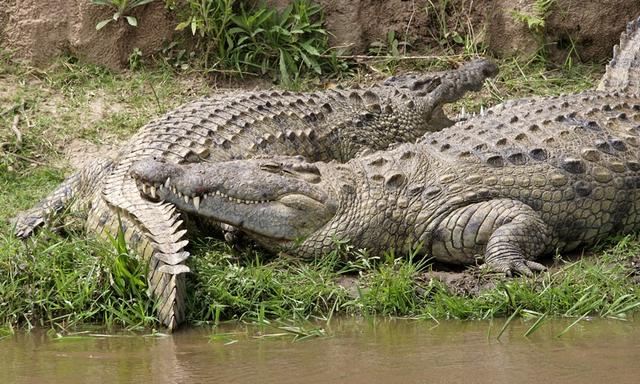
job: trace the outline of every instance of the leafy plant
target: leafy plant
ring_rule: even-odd
[[[190,30],[191,34],[197,38],[196,49],[204,51],[204,66],[207,71],[261,75],[271,75],[278,78],[284,85],[290,86],[299,80],[302,75],[309,72],[322,75],[324,68],[333,70],[342,68],[334,56],[325,54],[328,50],[327,32],[323,27],[324,17],[320,6],[311,4],[306,0],[296,0],[280,12],[262,5],[249,8],[235,0],[187,0],[186,8],[182,12],[182,21],[177,25],[176,30]]]
[[[116,254],[109,269],[109,280],[112,287],[119,297],[130,299],[142,298],[146,298],[146,290],[147,286],[146,279],[146,266],[128,252],[122,222],[118,215],[118,223],[119,225],[117,234],[115,238],[109,237]]]
[[[534,35],[538,42],[540,54],[544,57],[546,54],[546,41],[544,33],[545,22],[551,7],[556,0],[535,0],[533,7],[533,12],[529,13],[522,12],[514,9],[511,14],[517,20],[526,24],[529,29]]]
[[[140,69],[142,67],[143,63],[143,56],[142,52],[139,48],[135,47],[132,52],[129,56],[128,58],[129,64],[129,69],[132,70]]]
[[[90,0],[93,4],[101,6],[107,6],[111,8],[115,11],[111,18],[100,21],[96,25],[96,30],[100,30],[112,21],[117,21],[121,18],[125,18],[128,24],[134,27],[138,26],[138,20],[133,16],[127,14],[133,9],[152,2],[153,0]]]
[[[400,42],[396,37],[396,32],[392,30],[387,32],[386,41],[375,41],[370,44],[368,50],[371,55],[389,57],[382,63],[385,71],[390,72],[394,72],[399,63],[399,59],[403,54],[409,44],[405,41]]]
[[[477,55],[483,50],[478,37],[475,32],[469,13],[472,8],[472,1],[468,6],[463,3],[459,4],[450,0],[428,0],[425,9],[427,17],[431,19],[437,28],[436,33],[432,32],[432,37],[439,45],[443,50],[451,52],[458,52],[461,46],[465,55]]]

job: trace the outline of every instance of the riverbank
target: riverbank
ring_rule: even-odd
[[[5,52],[0,60],[0,127],[0,160],[0,329],[5,333],[17,328],[46,327],[62,332],[84,324],[157,328],[152,302],[146,295],[144,264],[126,252],[126,244],[100,242],[82,230],[82,218],[66,215],[65,225],[54,231],[45,230],[24,242],[13,237],[6,219],[34,204],[52,190],[75,167],[81,166],[88,158],[109,153],[145,123],[171,109],[197,97],[230,88],[273,87],[269,83],[228,81],[204,76],[196,72],[178,73],[163,65],[122,73],[114,73],[64,57],[44,71],[14,62]],[[233,249],[214,238],[192,241],[188,292],[188,318],[191,325],[234,319],[250,322],[278,321],[301,322],[310,319],[327,319],[337,315],[376,315],[440,319],[486,319],[497,317],[530,319],[533,326],[552,316],[571,317],[578,320],[593,316],[624,318],[640,304],[640,288],[636,279],[640,241],[634,236],[613,239],[590,250],[588,258],[558,256],[547,261],[551,269],[532,278],[505,279],[479,273],[477,268],[453,270],[407,255],[387,255],[377,259],[341,244],[338,252],[309,264],[266,255],[246,244]],[[544,62],[521,63],[511,60],[499,62],[501,74],[480,91],[447,108],[449,113],[476,112],[508,99],[576,92],[594,87],[605,66],[576,64],[562,68],[548,68]],[[358,68],[344,84],[372,82],[385,78],[394,66],[380,65],[371,71]],[[455,64],[441,59],[424,64],[408,64],[398,70],[440,68]],[[329,82],[311,80],[300,85],[305,88],[334,86]],[[343,252],[351,252],[353,262],[340,262]]]

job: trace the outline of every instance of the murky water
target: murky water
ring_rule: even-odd
[[[234,326],[216,330],[214,338],[211,330],[199,329],[182,331],[167,337],[145,337],[138,335],[91,336],[87,333],[81,337],[56,339],[41,332],[17,335],[0,340],[0,383],[319,383],[640,383],[640,324],[636,321],[595,320],[582,322],[560,337],[556,337],[571,321],[548,321],[530,337],[522,336],[533,323],[516,321],[496,340],[503,321],[485,322],[434,322],[374,319],[357,321],[345,320],[319,325],[327,335],[294,342],[291,334],[281,329]]]

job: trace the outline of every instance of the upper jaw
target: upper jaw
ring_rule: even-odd
[[[264,171],[259,160],[247,160],[205,164],[176,165],[159,163],[147,159],[146,164],[137,165],[131,174],[143,196],[149,199],[172,203],[181,211],[224,222],[239,228],[262,239],[271,239],[274,244],[283,241],[291,241],[319,229],[334,216],[338,205],[338,196],[330,182],[325,182],[319,172],[308,177],[296,178],[295,172],[315,169],[313,164],[306,163],[301,167],[291,167],[283,174]]]
[[[304,178],[286,177],[281,174],[263,171],[260,160],[242,160],[217,163],[205,163],[182,165],[158,162],[150,159],[138,162],[132,167],[131,174],[143,196],[152,199],[183,200],[187,204],[194,200],[197,209],[198,202],[211,197],[218,197],[240,204],[257,204],[285,200],[291,195],[303,195],[322,204],[329,198],[325,188]]]

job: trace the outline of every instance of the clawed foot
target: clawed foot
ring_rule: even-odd
[[[36,228],[44,224],[45,220],[43,217],[39,216],[19,215],[9,220],[10,225],[14,228],[14,234],[21,239],[25,239],[31,236],[34,232]]]
[[[503,273],[508,277],[511,277],[515,275],[521,275],[529,277],[533,276],[535,272],[539,272],[546,271],[547,268],[543,265],[539,263],[521,258],[514,258],[512,259],[495,261],[493,262],[489,261],[480,266],[481,270]]]

